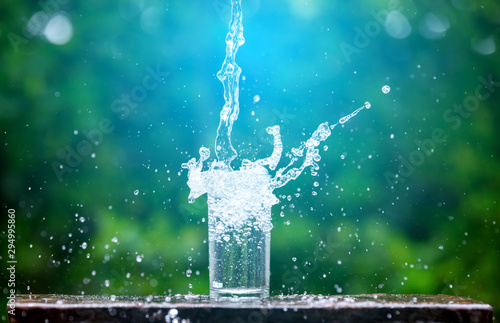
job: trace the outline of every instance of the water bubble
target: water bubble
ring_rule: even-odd
[[[142,257],[139,255],[137,255],[136,260],[138,263],[142,262]]]
[[[84,249],[88,248],[87,247],[87,243],[85,242],[84,242],[81,244],[81,248]]]
[[[386,85],[385,84],[382,88],[382,92],[385,94],[388,94],[389,93],[391,89],[390,86]]]
[[[104,285],[107,287],[111,286],[110,285],[110,281],[109,280],[105,280]]]
[[[176,318],[178,314],[178,310],[174,308],[172,309],[170,309],[165,317],[165,320],[168,322],[170,322],[170,320]]]
[[[200,160],[202,162],[206,160],[210,157],[210,150],[207,148],[202,146],[199,150]]]
[[[253,98],[253,103],[256,103],[260,101],[260,96],[259,95],[255,95]]]
[[[364,103],[364,107],[367,109],[370,109],[371,107],[371,103],[367,101],[367,102]]]
[[[138,195],[139,194],[139,190],[135,190],[134,193],[134,195]]]
[[[113,237],[111,240],[112,242],[117,243],[118,243],[118,238],[117,237]]]

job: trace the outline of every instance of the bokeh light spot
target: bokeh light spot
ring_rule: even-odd
[[[43,34],[48,41],[53,44],[59,45],[63,45],[69,42],[73,35],[73,27],[71,22],[67,14],[63,13],[58,13],[51,18],[43,30]]]

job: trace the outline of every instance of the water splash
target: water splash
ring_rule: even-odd
[[[232,170],[231,163],[238,155],[231,143],[231,134],[233,125],[238,116],[239,110],[239,80],[242,69],[236,64],[235,56],[239,47],[244,44],[241,0],[232,0],[232,16],[226,38],[226,56],[221,69],[217,75],[224,87],[224,95],[225,103],[220,114],[220,121],[215,142],[217,161],[210,162],[207,170],[203,172],[203,163],[210,158],[210,150],[202,146],[199,151],[200,159],[193,158],[186,163],[182,164],[183,168],[188,169],[188,185],[191,189],[188,200],[192,204],[199,195],[207,193],[210,213],[217,218],[220,227],[211,227],[209,213],[209,229],[219,237],[223,237],[225,232],[229,227],[236,229],[249,225],[257,226],[269,231],[272,226],[266,214],[272,205],[277,204],[278,200],[272,192],[298,177],[309,166],[313,175],[317,175],[321,158],[318,146],[330,136],[333,129],[340,124],[344,124],[364,109],[369,109],[372,105],[368,102],[350,114],[339,119],[337,123],[331,125],[327,122],[320,124],[309,139],[286,155],[289,159],[288,164],[276,171],[273,178],[269,173],[277,168],[283,154],[283,147],[279,125],[267,127],[267,133],[273,136],[274,149],[270,157],[254,161],[244,159],[239,170]],[[262,214],[254,214],[251,223],[244,215],[255,209],[262,210]],[[302,164],[297,165],[300,159]]]

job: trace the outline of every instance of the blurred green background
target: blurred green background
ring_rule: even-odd
[[[260,158],[272,152],[272,140],[265,132],[266,126],[281,124],[285,152],[299,145],[324,121],[334,122],[369,100],[373,106],[333,132],[326,144],[317,178],[308,172],[276,192],[282,202],[273,208],[271,263],[271,294],[316,293],[326,294],[403,293],[466,295],[499,308],[500,235],[499,231],[500,149],[499,105],[500,91],[500,4],[496,1],[420,1],[242,0],[246,44],[240,48],[236,59],[242,70],[240,115],[233,132],[233,142],[243,158]],[[212,148],[223,102],[222,86],[215,75],[224,60],[230,5],[228,0],[181,1],[127,0],[116,2],[46,0],[9,2],[0,4],[0,114],[1,260],[7,267],[7,208],[16,209],[17,293],[48,293],[142,295],[208,293],[208,245],[206,196],[189,205],[186,173],[179,165],[197,155],[200,145]],[[3,303],[8,294],[6,269],[1,270]],[[381,92],[384,85],[390,86],[390,93]]]

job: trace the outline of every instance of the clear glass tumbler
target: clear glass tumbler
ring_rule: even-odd
[[[210,288],[210,297],[215,299],[228,298],[265,298],[269,296],[270,265],[270,236],[272,227],[271,218],[271,208],[275,198],[269,190],[269,174],[265,173],[258,173],[254,171],[236,171],[228,172],[221,176],[215,187],[208,189],[209,262]]]

